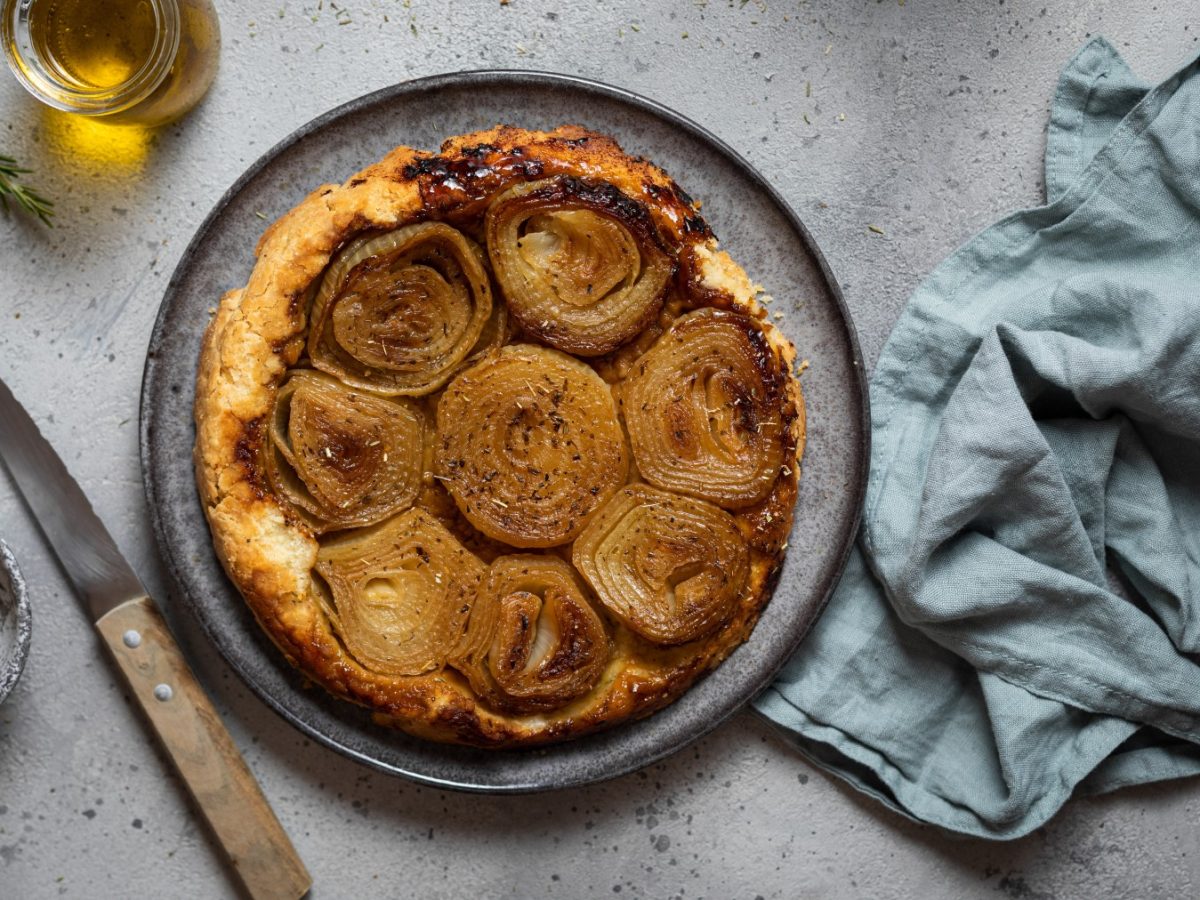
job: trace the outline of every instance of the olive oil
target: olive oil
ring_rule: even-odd
[[[0,25],[11,66],[28,89],[45,102],[60,109],[97,116],[113,122],[159,125],[179,117],[195,105],[207,90],[215,74],[219,47],[219,25],[210,0],[2,0],[4,9]]]
[[[35,50],[62,79],[90,89],[112,89],[128,82],[145,66],[150,63],[158,34],[157,19],[148,0],[50,0],[36,3],[31,10],[30,34]]]

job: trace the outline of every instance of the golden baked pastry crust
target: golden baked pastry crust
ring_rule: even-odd
[[[437,155],[400,147],[340,185],[321,185],[265,231],[256,248],[257,261],[246,285],[224,295],[204,339],[195,396],[197,482],[219,558],[265,630],[292,664],[336,695],[371,708],[378,720],[431,739],[494,747],[537,744],[569,738],[647,714],[671,702],[748,637],[773,589],[792,521],[805,434],[804,408],[799,384],[793,375],[794,349],[769,322],[755,298],[759,290],[717,244],[694,203],[661,170],[645,160],[626,155],[612,139],[572,126],[541,133],[504,126],[447,140]],[[383,675],[363,667],[346,650],[312,589],[319,537],[269,488],[261,453],[277,390],[286,374],[304,355],[311,290],[339,249],[357,235],[430,219],[457,223],[480,218],[488,200],[509,184],[556,176],[605,181],[641,207],[676,257],[676,288],[689,305],[739,310],[756,319],[769,349],[763,370],[782,385],[782,418],[786,428],[786,464],[766,499],[731,512],[750,550],[750,578],[727,621],[711,635],[674,648],[653,644],[626,628],[612,624],[612,654],[595,688],[558,709],[523,715],[500,713],[477,698],[464,675],[449,666],[418,676]],[[609,382],[624,374],[679,309],[668,302],[658,326],[608,355],[588,360]]]

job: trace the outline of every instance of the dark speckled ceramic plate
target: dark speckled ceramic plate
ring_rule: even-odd
[[[141,451],[158,542],[177,587],[175,599],[190,609],[228,662],[265,701],[296,727],[343,754],[379,769],[443,787],[499,792],[521,792],[583,784],[632,771],[670,754],[717,726],[765,687],[811,627],[836,582],[856,530],[866,474],[866,390],[856,337],[838,288],[807,230],[778,194],[736,153],[700,127],[658,104],[613,87],[569,77],[525,72],[468,72],[400,84],[348,103],[302,127],[256,162],[223,197],[199,229],[170,282],[154,330],[144,377],[141,416]],[[267,639],[217,562],[194,485],[191,458],[193,435],[191,403],[200,342],[212,307],[224,291],[245,283],[253,262],[252,250],[265,224],[298,203],[317,183],[341,181],[399,144],[435,150],[444,137],[492,126],[499,121],[536,129],[574,122],[614,136],[628,152],[653,159],[705,204],[703,213],[730,254],[777,299],[773,309],[787,311],[779,324],[811,364],[803,379],[808,411],[808,439],[796,520],[779,586],[750,639],[673,705],[649,718],[579,740],[535,751],[483,751],[431,743],[373,725],[366,711],[310,688]]]

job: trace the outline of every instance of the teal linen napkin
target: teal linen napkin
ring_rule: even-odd
[[[801,753],[904,814],[957,831],[992,838],[1017,838],[1047,821],[1075,790],[1095,791],[1200,773],[1200,377],[1200,59],[1152,90],[1138,81],[1106,40],[1094,39],[1065,67],[1053,105],[1046,155],[1047,206],[1013,214],[958,249],[917,289],[882,352],[871,383],[873,445],[862,536],[828,609],[775,684],[755,701],[758,709],[793,734]]]

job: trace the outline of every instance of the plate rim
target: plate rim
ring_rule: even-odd
[[[871,439],[868,384],[857,331],[839,283],[807,226],[774,186],[736,150],[706,128],[660,102],[612,84],[575,75],[538,70],[484,68],[441,73],[398,82],[348,100],[311,119],[274,144],[250,164],[213,205],[183,251],[162,294],[149,339],[139,395],[139,456],[144,490],[159,557],[168,576],[170,588],[222,658],[259,700],[302,734],[344,756],[377,771],[432,787],[487,794],[524,794],[577,787],[604,782],[641,770],[690,746],[741,711],[753,708],[750,702],[771,683],[820,618],[841,577],[859,532],[868,480]],[[813,589],[820,594],[807,623],[777,666],[766,668],[741,701],[708,720],[682,740],[632,760],[624,760],[599,774],[586,772],[550,783],[533,782],[500,784],[468,783],[441,778],[390,764],[363,753],[300,718],[277,699],[226,648],[221,636],[193,602],[166,536],[151,460],[151,395],[157,372],[157,352],[166,330],[168,301],[177,291],[218,218],[251,181],[282,153],[336,120],[399,97],[476,84],[518,84],[522,83],[572,88],[630,105],[686,132],[714,150],[746,176],[764,193],[800,238],[817,267],[834,304],[847,344],[860,416],[851,509],[838,552],[826,578]]]

